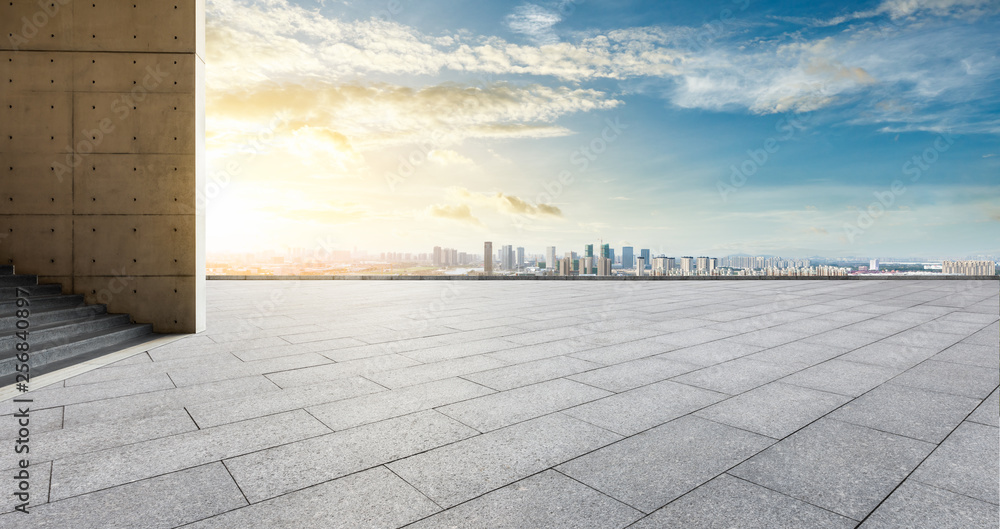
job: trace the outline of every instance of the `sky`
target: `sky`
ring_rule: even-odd
[[[584,243],[642,247],[664,255],[901,256],[956,258],[1000,251],[1000,2],[994,0],[757,1],[563,0],[519,2],[442,0],[207,0],[207,236],[209,253],[307,249],[428,252],[436,245],[481,254],[484,241],[525,247],[529,253],[582,251]]]

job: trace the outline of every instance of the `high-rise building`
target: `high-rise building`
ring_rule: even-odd
[[[611,253],[610,246],[609,244],[602,244],[601,246],[601,250],[600,257],[609,258],[611,257]]]
[[[557,268],[558,266],[556,263],[556,247],[550,246],[546,248],[545,260],[546,262],[546,268],[553,269]]]
[[[567,276],[571,275],[572,267],[572,261],[571,257],[566,257],[558,261],[558,274],[561,276]]]
[[[879,259],[874,259],[870,261],[869,271],[879,271],[879,268],[880,264]]]
[[[599,276],[611,276],[611,259],[608,257],[601,257],[598,259],[597,274]]]
[[[461,264],[459,260],[459,252],[455,249],[451,249],[450,252],[450,261],[452,266],[456,266],[460,264]]]
[[[695,262],[694,258],[690,256],[680,257],[680,269],[682,273],[687,274],[692,274],[695,270]]]
[[[622,268],[628,270],[634,268],[634,264],[633,247],[629,246],[622,247]]]
[[[516,263],[515,268],[520,269],[524,266],[525,262],[525,249],[522,247],[518,247],[516,250]]]
[[[652,269],[654,273],[659,273],[664,275],[668,274],[674,267],[674,258],[662,256],[653,258],[653,264]]]
[[[709,272],[709,258],[706,256],[702,257],[697,257],[697,272]]]
[[[514,250],[512,245],[503,245],[501,248],[501,252],[500,263],[501,267],[506,270],[513,270],[515,257]]]
[[[648,249],[640,249],[640,255],[643,259],[647,269],[651,267],[651,263],[650,250]]]
[[[636,265],[636,276],[643,276],[645,269],[645,260],[642,256],[636,259],[637,264]]]
[[[943,261],[942,268],[942,273],[946,274],[989,276],[996,275],[996,262],[985,260],[983,261]]]
[[[609,258],[612,266],[615,264],[616,260],[616,256],[615,251],[613,248],[609,248]]]
[[[585,245],[585,249],[583,257],[594,257],[594,245],[592,244],[587,244],[589,245]]]
[[[580,259],[580,274],[590,274],[594,273],[593,269],[594,263],[594,257],[590,256],[585,256]]]
[[[709,272],[712,273],[718,268],[718,262],[717,258],[710,258],[709,261]]]
[[[493,257],[492,242],[484,242],[484,273],[487,275],[491,275],[493,270]]]
[[[436,245],[433,249],[433,266],[441,266],[443,263],[442,248]]]

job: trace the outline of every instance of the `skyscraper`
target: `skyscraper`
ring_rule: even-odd
[[[503,245],[501,248],[501,256],[500,263],[502,268],[506,270],[510,270],[514,269],[514,250],[512,245]]]
[[[525,258],[525,249],[522,247],[518,247],[516,250],[516,260],[515,269],[521,269],[524,265],[525,261],[524,256]]]
[[[622,247],[622,268],[628,270],[634,268],[634,264],[633,247],[629,246]]]
[[[697,257],[697,272],[709,272],[709,259],[707,256]]]
[[[694,271],[695,265],[694,258],[690,256],[680,257],[680,268],[681,272],[685,274],[689,274]]]
[[[651,266],[650,249],[641,249],[640,254],[643,259],[646,268],[652,267]]]
[[[611,259],[607,257],[601,257],[598,259],[597,274],[599,276],[611,276]]]
[[[589,245],[585,245],[585,249],[583,257],[594,257],[593,248],[594,250],[594,245],[592,244],[587,244]]]
[[[601,250],[600,257],[609,258],[611,257],[611,253],[610,246],[609,244],[602,244],[601,246]]]
[[[546,247],[546,268],[550,269],[554,269],[558,267],[556,260],[556,247],[552,246]]]
[[[493,258],[492,242],[484,242],[484,273],[491,276],[493,268]]]
[[[436,245],[433,249],[433,266],[441,266],[443,262],[442,248]]]
[[[640,257],[635,260],[637,261],[636,266],[636,276],[640,276],[644,275],[645,267],[645,261],[643,257]]]

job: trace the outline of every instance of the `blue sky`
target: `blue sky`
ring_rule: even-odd
[[[561,253],[598,241],[649,248],[668,255],[763,253],[791,256],[842,255],[954,257],[1000,250],[1000,3],[977,0],[881,0],[869,2],[697,2],[558,0],[544,2],[208,0],[208,138],[210,150],[209,251],[248,250],[289,246],[424,252],[437,245],[478,253],[485,239],[541,252],[551,244]]]

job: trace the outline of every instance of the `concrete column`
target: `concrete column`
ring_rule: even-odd
[[[156,332],[197,332],[204,329],[204,169],[204,0],[4,0],[0,8],[0,263],[16,265],[18,272],[39,275],[43,283],[61,282],[66,292],[84,294],[89,303],[107,303],[110,312],[129,313],[137,322],[152,323]]]

